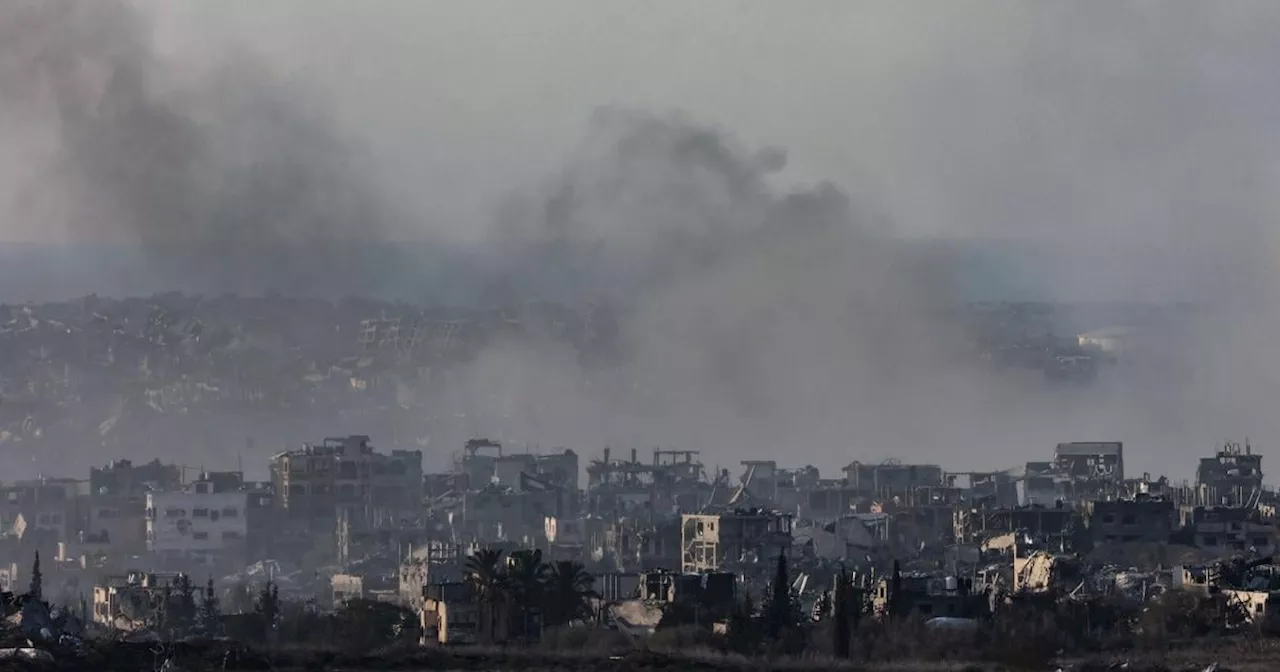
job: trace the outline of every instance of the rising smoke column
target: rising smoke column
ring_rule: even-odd
[[[353,249],[348,242],[377,242],[387,215],[374,187],[363,180],[351,151],[303,91],[274,76],[261,62],[246,54],[229,59],[212,73],[193,79],[156,57],[144,15],[123,1],[20,0],[0,6],[0,94],[7,147],[17,148],[23,160],[39,167],[17,186],[6,221],[23,223],[19,230],[61,230],[69,241],[122,242],[139,246],[157,283],[183,289],[304,294],[370,291],[379,288],[378,261],[359,258],[369,250]]]
[[[879,218],[862,211],[834,184],[780,190],[771,180],[785,162],[785,153],[775,149],[752,151],[723,130],[681,116],[606,109],[595,114],[585,141],[546,188],[544,201],[510,209],[498,225],[495,244],[508,248],[512,286],[528,286],[563,267],[549,259],[574,259],[588,277],[602,277],[621,268],[630,281],[621,297],[621,362],[611,370],[584,370],[550,344],[505,342],[483,352],[460,387],[472,390],[464,404],[506,426],[510,439],[581,446],[665,446],[704,450],[709,460],[737,460],[788,453],[789,457],[827,465],[859,453],[870,459],[915,451],[936,442],[943,413],[954,420],[986,403],[985,374],[969,366],[959,325],[945,318],[953,302],[949,267],[925,264],[909,247],[888,237]],[[935,421],[919,423],[917,413]]]

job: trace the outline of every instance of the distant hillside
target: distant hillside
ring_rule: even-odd
[[[629,281],[624,272],[614,269],[600,271],[608,276],[587,278],[567,272],[552,258],[525,258],[512,262],[474,248],[436,244],[371,243],[343,247],[338,255],[342,268],[329,268],[335,257],[333,248],[314,253],[302,246],[239,255],[243,268],[236,269],[237,283],[221,287],[201,286],[200,276],[189,276],[152,262],[138,248],[125,245],[87,244],[62,245],[0,244],[0,301],[10,303],[67,299],[94,293],[106,296],[136,296],[168,291],[214,294],[314,293],[324,295],[356,294],[396,300],[463,305],[483,301],[501,289],[496,283],[516,284],[526,296],[554,299],[582,291],[585,283],[605,293],[625,292]],[[998,241],[954,240],[909,243],[908,247],[950,271],[960,299],[975,301],[1098,301],[1098,287],[1079,282],[1084,270],[1101,262],[1030,244]],[[1148,297],[1106,295],[1105,300],[1130,300]]]

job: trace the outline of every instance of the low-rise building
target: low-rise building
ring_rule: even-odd
[[[1258,624],[1273,623],[1280,618],[1280,592],[1261,590],[1222,589],[1221,593],[1229,602],[1240,607],[1248,622]]]
[[[726,611],[736,603],[736,589],[737,575],[729,572],[679,573],[657,570],[640,574],[638,583],[639,599],[648,602],[697,604],[715,611]]]
[[[463,582],[429,584],[424,593],[423,605],[419,613],[423,645],[442,644],[483,644],[503,642],[507,640],[510,630],[509,613],[504,602],[482,602],[478,600],[471,584]]]
[[[92,621],[111,630],[131,631],[145,627],[150,623],[164,586],[175,578],[176,574],[161,574],[142,572],[130,572],[124,575],[104,577],[93,589]]]
[[[982,593],[974,594],[972,579],[954,577],[904,576],[897,582],[897,595],[894,591],[895,582],[889,578],[881,578],[872,586],[872,613],[883,617],[893,610],[895,616],[930,618],[938,617],[957,618],[972,618],[990,611],[989,597]]]

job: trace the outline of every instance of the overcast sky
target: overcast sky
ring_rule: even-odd
[[[590,110],[605,103],[684,111],[729,129],[748,143],[785,146],[791,159],[783,180],[829,179],[890,215],[900,231],[916,235],[1037,237],[1066,228],[1082,235],[1134,240],[1177,230],[1178,240],[1163,236],[1159,245],[1204,243],[1209,222],[1190,221],[1212,212],[1251,234],[1274,206],[1261,182],[1272,179],[1279,119],[1273,73],[1280,54],[1280,3],[1242,0],[1221,3],[1084,1],[1067,3],[984,0],[936,2],[796,1],[792,2],[576,0],[429,2],[414,0],[274,0],[267,2],[209,0],[149,4],[159,17],[156,36],[166,51],[190,60],[218,59],[233,42],[263,53],[279,69],[332,97],[337,114],[368,142],[390,177],[386,184],[432,217],[429,226],[453,232],[487,222],[499,197],[548,175],[579,137]]]

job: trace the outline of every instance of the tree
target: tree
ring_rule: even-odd
[[[808,631],[805,625],[806,617],[801,611],[799,602],[792,593],[785,552],[779,554],[777,568],[763,616],[763,622],[766,638],[774,651],[790,654],[803,650]]]
[[[791,616],[793,609],[787,561],[785,553],[780,553],[777,562],[775,576],[771,588],[771,593],[766,618],[767,633],[770,639],[778,640],[791,621]]]
[[[745,655],[754,655],[760,647],[759,624],[756,619],[755,607],[748,592],[740,604],[735,605],[729,616],[727,632],[728,646],[733,652]]]
[[[195,624],[199,614],[195,596],[195,588],[188,575],[180,573],[173,581],[172,602],[169,606],[170,612],[169,626],[180,631],[189,631]]]
[[[153,624],[153,628],[163,634],[168,634],[171,627],[171,617],[173,597],[172,585],[169,583],[165,583],[158,598],[153,597],[154,605],[151,616]]]
[[[599,596],[594,590],[594,576],[587,572],[582,564],[571,561],[558,561],[551,566],[545,581],[544,596],[545,623],[552,626],[565,625],[576,619],[589,617],[592,613],[590,600]]]
[[[219,633],[220,613],[219,603],[215,591],[213,578],[209,576],[202,599],[200,614],[200,625],[206,634],[213,635]]]
[[[275,629],[280,615],[280,601],[277,587],[272,581],[268,581],[259,593],[255,606],[255,611],[262,620],[265,630],[268,635]]]
[[[510,554],[507,575],[507,587],[510,594],[514,615],[513,623],[519,635],[526,637],[533,637],[539,635],[542,621],[542,609],[544,591],[547,581],[549,569],[542,559],[541,549],[523,549]]]
[[[32,567],[28,595],[31,599],[38,600],[43,600],[43,579],[40,562],[40,555],[36,550]]]
[[[846,571],[842,568],[836,580],[833,602],[833,654],[838,658],[848,658],[850,654],[851,636],[851,621],[852,583]]]
[[[388,645],[398,641],[417,641],[418,621],[414,612],[401,606],[375,600],[361,599],[352,599],[343,604],[334,616],[335,633],[342,644],[354,650],[367,651]]]
[[[493,549],[479,549],[468,558],[465,564],[466,580],[471,586],[478,602],[481,614],[480,627],[491,641],[496,637],[496,624],[499,606],[506,601],[506,578],[501,566],[503,552]]]
[[[902,594],[902,580],[899,562],[895,559],[893,563],[887,599],[887,608],[889,617],[895,617],[903,615]]]

